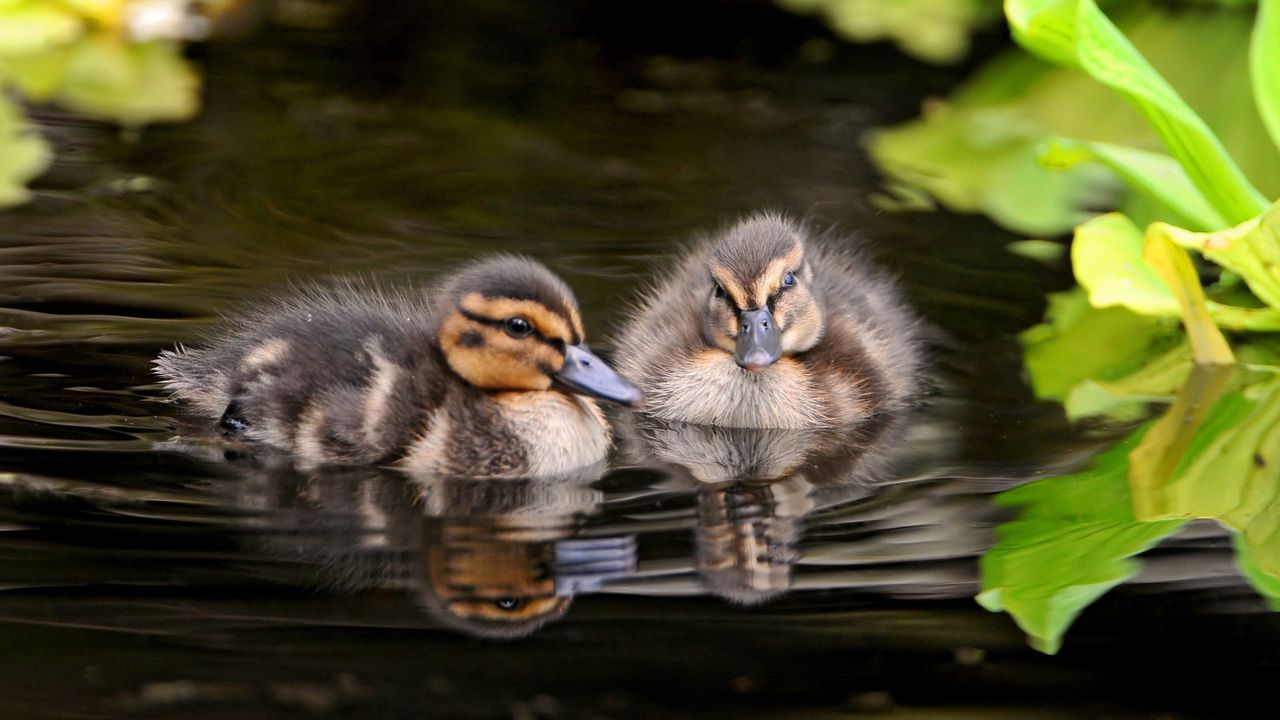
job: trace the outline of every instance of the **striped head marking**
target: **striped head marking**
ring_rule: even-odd
[[[813,271],[806,259],[802,229],[793,222],[774,215],[756,215],[740,221],[711,245],[708,264],[708,288],[703,317],[704,337],[710,345],[733,354],[745,370],[765,369],[783,355],[801,353],[813,347],[823,335],[824,327],[823,314],[812,289]]]
[[[497,391],[537,391],[550,389],[554,381],[574,392],[636,405],[641,398],[638,390],[615,374],[612,369],[583,346],[584,332],[576,300],[566,285],[542,265],[523,258],[501,256],[465,268],[445,290],[442,302],[446,308],[438,333],[440,348],[451,370],[476,388]]]

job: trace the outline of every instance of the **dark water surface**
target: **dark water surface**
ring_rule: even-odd
[[[0,217],[0,717],[238,718],[282,714],[358,717],[831,717],[883,712],[898,717],[1226,717],[1265,694],[1280,657],[1280,626],[1233,571],[1229,540],[1214,527],[1194,525],[1153,554],[1140,577],[1087,610],[1056,658],[1034,653],[1010,618],[975,605],[979,558],[1001,517],[989,497],[1021,482],[1079,467],[1110,433],[1071,429],[1055,406],[1034,402],[1022,382],[1016,332],[1040,318],[1043,293],[1067,282],[1061,273],[1003,252],[1010,237],[973,218],[880,214],[869,201],[878,183],[857,141],[865,129],[905,119],[964,75],[915,64],[886,49],[806,45],[822,28],[761,5],[705,4],[696,13],[662,3],[611,10],[490,6],[407,14],[325,33],[272,29],[248,42],[213,44],[197,51],[207,82],[204,114],[187,125],[150,129],[134,144],[108,129],[46,112],[41,117],[61,156],[32,204]],[[936,349],[934,391],[920,415],[844,438],[667,427],[622,417],[625,446],[612,466],[545,481],[483,483],[363,471],[298,473],[276,459],[225,450],[183,423],[148,373],[157,350],[191,340],[239,303],[294,282],[340,274],[425,278],[488,249],[527,252],[547,262],[578,290],[590,333],[601,347],[642,277],[692,235],[762,207],[862,230],[904,281],[917,308],[949,337]]]

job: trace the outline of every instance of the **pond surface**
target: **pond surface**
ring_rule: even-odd
[[[411,12],[327,31],[270,28],[249,40],[197,48],[207,103],[199,119],[125,140],[114,130],[46,111],[38,115],[60,158],[31,204],[0,217],[0,716],[233,718],[293,713],[350,717],[820,717],[878,713],[916,717],[1213,717],[1264,698],[1280,657],[1280,625],[1234,570],[1229,537],[1215,525],[1193,523],[1149,555],[1141,575],[1088,609],[1055,657],[1035,653],[1011,619],[976,605],[980,557],[1007,513],[990,502],[997,491],[1076,469],[1125,428],[1071,428],[1056,405],[1033,401],[1022,380],[1017,332],[1040,319],[1043,294],[1069,283],[1063,272],[1006,253],[1010,237],[977,219],[935,214],[886,215],[870,201],[879,184],[858,142],[867,129],[905,119],[964,74],[915,64],[886,48],[824,45],[822,28],[759,4],[651,5],[595,10],[481,3],[467,10]],[[379,470],[299,473],[277,459],[226,450],[181,419],[148,372],[158,350],[198,339],[225,312],[288,284],[349,273],[417,280],[486,251],[520,251],[542,259],[576,288],[592,340],[602,348],[640,282],[696,234],[763,207],[862,232],[938,332],[929,398],[917,415],[842,438],[673,427],[618,417],[625,442],[611,466],[544,481],[499,482],[414,478]]]

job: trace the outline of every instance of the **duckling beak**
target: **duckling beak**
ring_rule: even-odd
[[[633,407],[637,407],[643,404],[643,394],[640,389],[619,375],[600,358],[581,345],[567,345],[565,349],[565,362],[560,371],[553,376],[556,381],[574,392],[615,402]]]
[[[739,315],[739,328],[734,355],[735,360],[739,366],[748,371],[758,371],[769,367],[782,356],[781,343],[782,335],[768,307],[756,310],[742,311]]]

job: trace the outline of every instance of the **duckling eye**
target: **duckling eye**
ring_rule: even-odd
[[[532,325],[527,319],[517,316],[506,319],[504,325],[506,331],[509,336],[519,339],[527,337],[532,333],[533,329]]]
[[[714,288],[713,295],[715,298],[722,299],[727,295],[724,289],[721,285],[717,283]]]
[[[796,280],[794,274],[791,272],[787,272],[782,281],[782,285],[785,287],[791,287],[795,285]]]

